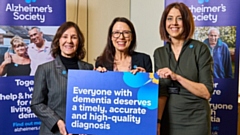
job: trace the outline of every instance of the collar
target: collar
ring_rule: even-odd
[[[40,48],[37,48],[35,43],[31,43],[33,44],[31,47],[32,49],[42,51],[46,50],[51,47],[49,44],[46,43],[49,41],[45,40],[44,39],[44,44],[42,48],[38,49]]]
[[[181,52],[186,49],[187,46],[189,46],[189,42],[190,42],[193,40],[191,39],[184,41],[183,46]],[[168,53],[171,52],[171,43],[167,42],[166,42],[164,46],[166,47]]]
[[[219,38],[218,39],[216,46],[222,46],[223,45],[223,41]],[[210,48],[209,42],[209,38],[208,38],[204,40],[204,43],[208,45]]]

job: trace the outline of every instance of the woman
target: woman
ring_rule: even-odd
[[[160,94],[159,101],[158,124],[158,135],[169,135],[210,135],[210,113],[209,100],[213,91],[212,63],[213,63],[208,47],[203,43],[199,41],[191,39],[194,32],[194,22],[192,13],[185,4],[176,2],[171,4],[166,7],[163,13],[160,24],[160,31],[161,39],[167,42],[165,46],[157,48],[154,53],[155,69],[160,78]]]
[[[4,56],[4,60],[0,66],[0,75],[3,76],[6,74],[6,76],[28,76],[30,73],[30,60],[27,54],[27,47],[25,43],[24,43],[22,38],[18,36],[14,36],[11,40],[11,48],[13,49],[14,53],[15,54],[11,54],[8,52],[6,52]]]
[[[82,33],[79,28],[75,23],[71,22],[66,22],[59,27],[53,40],[51,50],[52,56],[56,59],[52,61],[41,65],[39,65],[35,75],[34,82],[35,82],[31,106],[32,111],[38,116],[42,123],[40,129],[40,135],[66,135],[68,134],[65,128],[65,118],[67,86],[67,73],[68,69],[92,70],[94,66],[81,60],[85,57],[84,38]]]
[[[104,72],[108,70],[113,71],[130,71],[134,74],[137,72],[152,72],[152,63],[149,55],[142,53],[134,51],[136,47],[136,35],[134,27],[132,23],[127,19],[123,17],[116,17],[112,22],[110,26],[108,31],[108,35],[107,44],[101,56],[97,58],[95,65],[98,71],[103,72]]]

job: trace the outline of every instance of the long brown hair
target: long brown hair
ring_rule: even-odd
[[[73,22],[66,22],[62,24],[58,29],[56,33],[52,42],[51,48],[51,52],[53,57],[56,58],[56,56],[60,55],[61,52],[59,44],[59,40],[64,32],[68,29],[72,27],[76,30],[79,41],[78,47],[76,51],[76,55],[79,60],[82,60],[85,56],[86,52],[84,46],[84,37],[79,27],[78,26],[78,25]]]
[[[104,50],[101,55],[97,60],[97,61],[100,65],[113,64],[114,57],[116,52],[115,53],[115,48],[112,42],[112,31],[113,27],[117,22],[121,22],[126,23],[129,27],[131,31],[132,39],[131,43],[128,49],[128,54],[131,55],[132,55],[136,47],[136,33],[133,25],[131,21],[124,17],[116,17],[112,22],[110,26],[109,25],[108,34],[107,43],[104,49]]]

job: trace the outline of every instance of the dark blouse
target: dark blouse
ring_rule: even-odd
[[[72,58],[68,58],[64,57],[61,55],[60,54],[60,58],[63,64],[67,70],[68,72],[68,69],[79,69],[78,64],[78,59],[76,57]]]
[[[131,64],[132,67],[130,68],[133,69],[136,67],[141,67],[145,69],[147,73],[148,72],[152,72],[152,62],[150,56],[146,54],[138,52],[134,52],[131,56],[132,59]],[[102,62],[99,62],[99,59],[97,59],[95,65],[96,68],[100,66],[103,67],[105,67],[107,70],[112,71],[113,71],[113,63],[112,65],[113,61],[112,63],[107,63],[99,64]]]
[[[168,96],[168,98],[164,111],[162,118],[161,131],[161,135],[171,135],[175,133],[183,135],[210,135],[210,110],[209,101],[195,95],[190,92],[185,88],[178,82],[168,79],[160,78],[160,95],[164,96]],[[185,42],[180,55],[178,61],[174,58],[174,55],[171,51],[171,45],[167,43],[165,46],[157,48],[154,53],[155,71],[162,68],[167,67],[176,73],[191,81],[204,84],[212,95],[213,90],[212,63],[212,58],[209,50],[207,46],[203,43],[196,40],[191,39],[187,42]],[[168,94],[168,87],[172,85],[179,88],[180,90],[179,94]]]
[[[31,63],[27,64],[22,65],[22,64],[11,63],[9,64],[8,64],[6,68],[7,70],[6,72],[7,76],[29,76],[30,74],[31,69],[30,68],[30,64]]]

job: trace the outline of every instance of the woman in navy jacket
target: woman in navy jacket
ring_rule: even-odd
[[[96,70],[101,71],[99,72],[104,72],[108,70],[113,71],[129,71],[135,74],[137,72],[152,72],[152,63],[149,55],[142,53],[134,51],[136,47],[136,35],[134,27],[132,23],[127,19],[123,17],[116,17],[112,22],[109,28],[108,33],[107,45],[106,45],[104,50],[102,54],[97,59],[95,64]]]

